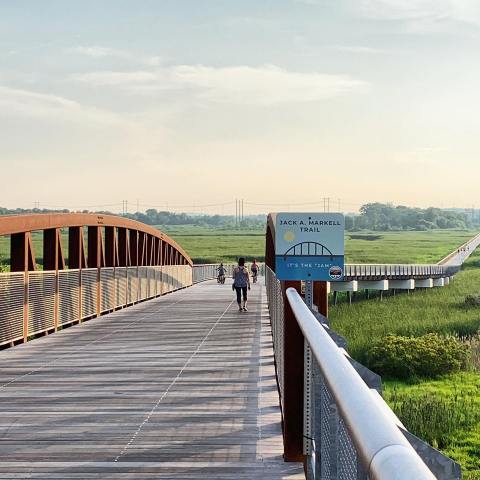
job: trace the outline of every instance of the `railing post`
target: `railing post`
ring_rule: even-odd
[[[13,272],[24,272],[24,297],[23,320],[23,342],[28,342],[28,336],[29,296],[29,270],[36,270],[35,256],[30,232],[24,232],[22,233],[12,234],[10,239],[11,243],[10,250],[11,250],[10,269]]]
[[[284,457],[286,461],[303,461],[303,431],[304,377],[304,338],[285,294],[287,289],[293,287],[300,293],[301,285],[300,281],[286,281],[282,283],[284,307],[284,343],[283,347],[284,357],[284,395],[282,408],[283,412]]]
[[[326,281],[314,281],[313,303],[318,307],[318,312],[324,316],[328,318],[328,285]]]

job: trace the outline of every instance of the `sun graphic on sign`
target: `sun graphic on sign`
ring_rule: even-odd
[[[295,238],[295,235],[293,231],[289,230],[285,232],[283,237],[286,242],[293,242]]]

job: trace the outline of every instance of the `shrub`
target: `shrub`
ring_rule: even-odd
[[[381,375],[397,378],[422,377],[433,377],[464,368],[470,355],[470,347],[452,336],[442,336],[432,333],[417,337],[410,337],[394,335],[388,335],[383,339],[375,343],[367,352],[367,362],[369,367]]]
[[[469,306],[480,306],[480,295],[476,295],[470,294],[472,295],[467,295],[465,298],[465,304]]]

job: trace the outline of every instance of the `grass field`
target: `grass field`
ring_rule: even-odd
[[[258,229],[254,230],[212,229],[192,226],[178,227],[158,226],[158,228],[166,233],[181,245],[191,257],[195,263],[214,263],[221,262],[228,263],[235,262],[240,256],[244,256],[250,261],[256,258],[263,261],[265,252],[265,234],[264,230]]]
[[[350,306],[344,303],[331,307],[329,316],[334,330],[348,339],[348,352],[355,358],[368,364],[368,350],[371,344],[382,339],[389,333],[407,336],[417,336],[427,333],[452,334],[462,337],[472,337],[480,330],[480,306],[466,305],[465,296],[480,294],[480,252],[475,252],[448,287],[428,290],[416,291],[409,295],[404,294],[384,298],[382,302],[375,298],[368,301],[361,299]],[[451,373],[436,380],[413,378],[405,383],[394,379],[385,381],[385,397],[408,429],[435,444],[445,453],[461,463],[469,480],[480,479],[480,372],[472,371]],[[409,408],[404,408],[406,401]]]
[[[345,239],[346,262],[351,263],[435,263],[477,233],[473,231],[443,230],[425,232],[401,232],[347,233]],[[249,259],[256,258],[260,260],[264,260],[265,242],[265,235],[263,230],[255,230],[209,229],[197,227],[166,227],[158,226],[182,245],[196,263],[230,262],[242,255]]]
[[[427,232],[372,232],[346,233],[345,240],[346,262],[353,263],[435,263],[473,236],[477,232],[471,231],[447,230],[436,230]],[[168,234],[182,246],[196,263],[234,262],[240,256],[245,256],[250,262],[254,257],[263,262],[265,251],[265,233],[263,229],[251,229],[243,230],[219,228],[209,228],[187,225],[185,226],[156,226],[161,230]],[[0,236],[0,265],[8,263],[9,253],[9,238]],[[42,238],[40,233],[34,232],[33,239],[37,263],[42,266]],[[65,253],[67,243],[66,232],[61,236]]]

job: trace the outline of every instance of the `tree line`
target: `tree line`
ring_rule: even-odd
[[[369,203],[362,206],[358,215],[348,213],[345,217],[345,226],[348,231],[370,230],[377,231],[408,230],[459,229],[468,229],[479,225],[478,210],[468,214],[463,211],[446,210],[432,207],[424,209],[380,203]],[[149,209],[145,212],[126,213],[124,217],[151,225],[169,225],[173,226],[188,225],[217,228],[231,228],[238,226],[245,228],[265,228],[266,215],[247,215],[239,224],[234,215],[217,215],[178,213]],[[0,207],[0,215],[12,215],[38,213],[70,213],[68,209],[59,210],[39,209],[9,209]],[[83,209],[82,213],[115,214],[108,211],[101,211],[91,212]]]
[[[424,209],[380,203],[369,203],[362,206],[359,215],[347,215],[345,218],[346,229],[351,231],[362,230],[384,231],[397,230],[416,230],[451,229],[467,229],[478,225],[478,216],[475,220],[475,213],[468,215],[463,212],[446,210],[432,207]]]

